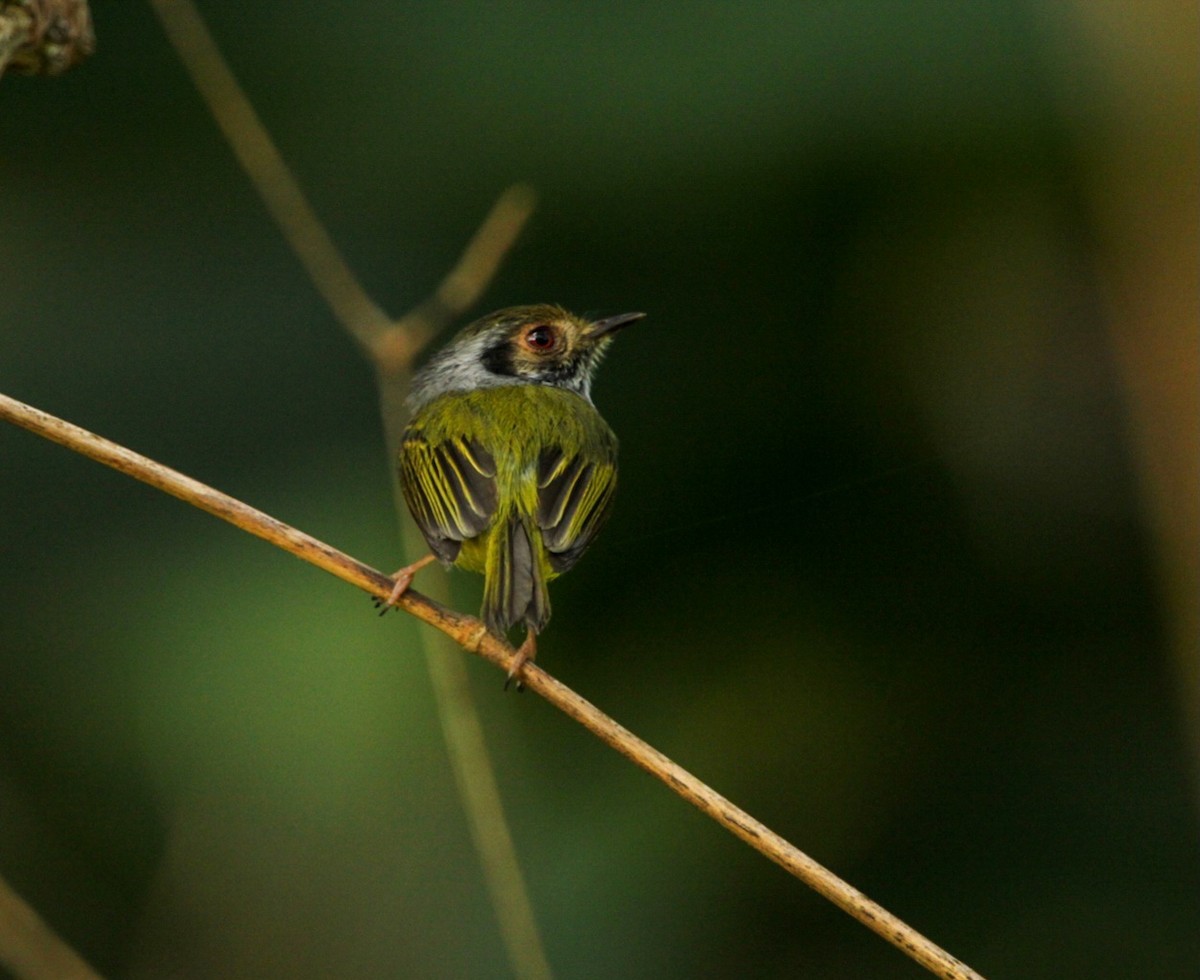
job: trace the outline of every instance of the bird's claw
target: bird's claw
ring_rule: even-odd
[[[436,560],[435,555],[430,554],[409,565],[401,568],[391,576],[393,583],[393,587],[387,598],[373,597],[373,602],[381,617],[397,606],[401,598],[410,587],[416,572]]]
[[[504,690],[508,690],[509,686],[516,680],[516,692],[521,693],[525,688],[520,676],[526,664],[535,660],[536,654],[536,631],[531,628],[527,628],[525,639],[517,650],[509,668],[507,678],[504,685]]]

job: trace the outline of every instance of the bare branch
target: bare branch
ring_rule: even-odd
[[[688,802],[894,945],[936,975],[951,980],[981,979],[978,974],[639,738],[534,663],[526,663],[521,674],[526,686],[659,780]],[[175,496],[264,539],[378,597],[386,597],[391,592],[392,579],[324,543],[210,487],[70,423],[0,394],[0,417]],[[400,599],[399,607],[446,634],[467,651],[476,654],[507,672],[516,653],[490,634],[480,620],[449,609],[410,589]]]
[[[390,324],[387,315],[370,299],[344,261],[229,68],[194,5],[186,0],[149,0],[169,38],[246,173],[323,298],[363,347],[369,350],[369,338]]]
[[[461,316],[478,301],[531,215],[536,201],[535,193],[529,185],[518,184],[510,187],[501,195],[465,249],[457,264],[444,278],[432,296],[398,320],[376,338],[370,352],[382,377],[409,371],[415,357],[434,335]]]
[[[284,235],[337,318],[375,366],[387,447],[390,459],[399,442],[403,400],[411,366],[421,348],[435,332],[477,300],[530,215],[534,196],[527,187],[512,187],[501,196],[457,263],[431,299],[395,323],[369,298],[305,198],[190,0],[151,0],[164,28],[235,153]],[[418,638],[432,681],[445,743],[513,973],[525,980],[542,980],[551,974],[499,792],[490,755],[462,664],[439,648],[448,642],[437,634],[422,632]],[[443,598],[449,593],[444,573],[434,569],[423,581]],[[401,527],[410,530],[393,468],[393,491]]]
[[[290,245],[334,314],[384,374],[409,369],[414,358],[433,333],[457,317],[477,301],[533,210],[534,194],[528,186],[516,184],[501,195],[456,265],[429,300],[395,322],[368,295],[337,249],[219,51],[209,31],[190,0],[150,0],[168,36],[234,152]]]

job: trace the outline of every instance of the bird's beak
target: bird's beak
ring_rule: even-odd
[[[592,323],[588,329],[587,335],[591,339],[595,340],[613,333],[636,321],[645,317],[646,313],[635,312],[622,314],[606,318]]]

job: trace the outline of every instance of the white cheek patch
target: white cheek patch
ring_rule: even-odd
[[[499,373],[486,366],[488,351],[497,342],[494,335],[482,334],[456,346],[445,348],[433,357],[414,377],[412,389],[406,403],[410,412],[414,413],[433,398],[446,393],[522,384],[544,384],[572,391],[591,403],[590,391],[592,375],[604,345],[590,356],[576,373],[570,377],[556,376],[553,372],[543,373],[544,359],[521,349],[514,351],[509,367],[515,374]]]
[[[443,349],[416,375],[407,403],[409,410],[415,412],[431,399],[447,392],[473,390],[478,388],[493,387],[515,383],[517,379],[492,373],[482,364],[488,338],[481,336],[459,346]]]

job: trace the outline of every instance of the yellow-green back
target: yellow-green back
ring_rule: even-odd
[[[462,568],[486,574],[484,618],[497,633],[521,619],[538,631],[550,616],[545,584],[577,562],[607,516],[616,482],[617,439],[591,403],[572,391],[545,385],[517,384],[442,394],[421,407],[404,436],[401,463],[402,484],[412,512],[435,553]]]

